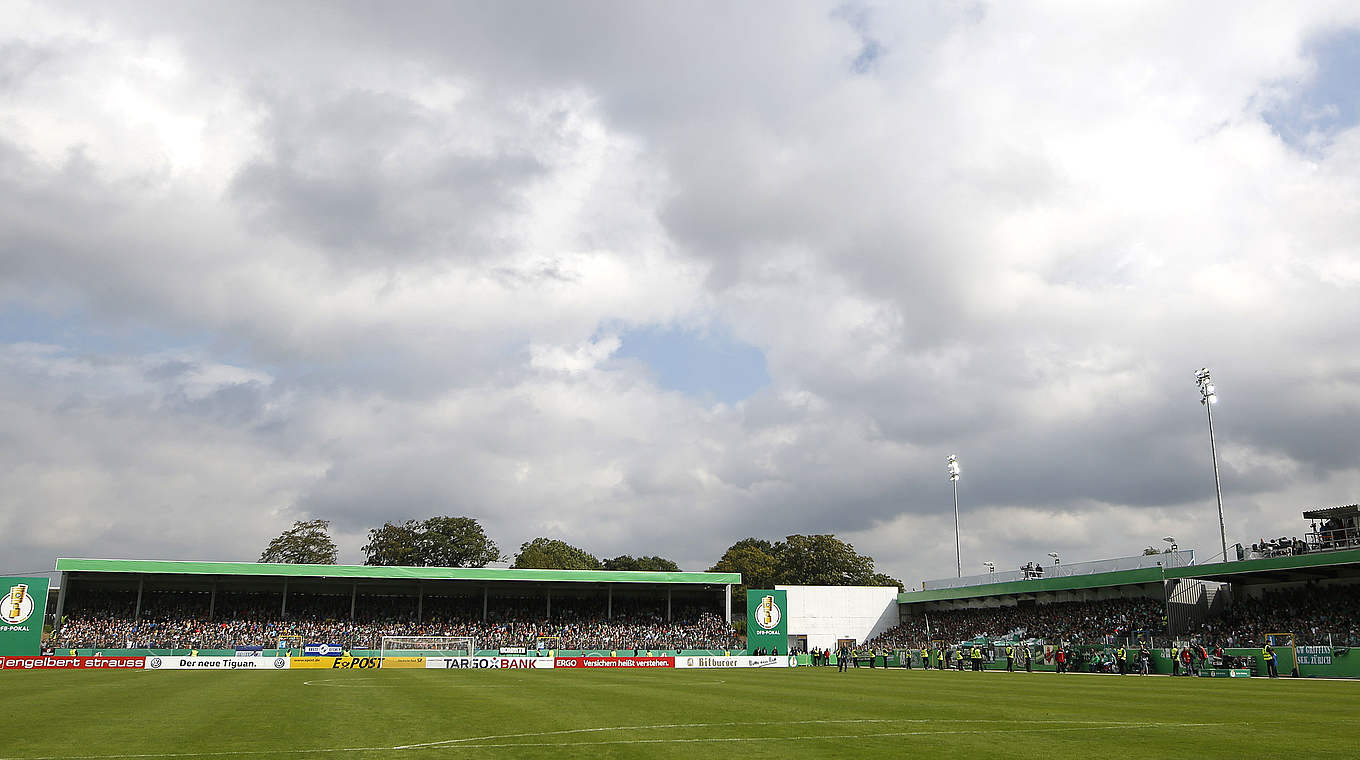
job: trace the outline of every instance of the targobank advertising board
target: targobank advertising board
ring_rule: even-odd
[[[521,657],[427,657],[424,664],[427,669],[510,669],[521,670],[544,669],[553,669],[555,664],[553,658]]]

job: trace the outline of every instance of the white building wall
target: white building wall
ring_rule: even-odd
[[[860,643],[899,623],[897,587],[825,586],[792,586],[776,585],[775,589],[787,591],[788,632],[791,640],[799,636],[806,636],[809,650],[816,647],[831,648],[841,639],[852,639]]]

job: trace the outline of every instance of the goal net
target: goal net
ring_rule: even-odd
[[[474,637],[444,636],[382,636],[380,654],[383,657],[473,657],[477,652]]]
[[[560,649],[560,637],[556,636],[542,636],[536,638],[534,644],[534,650],[539,651],[556,651]]]
[[[296,655],[301,655],[303,647],[303,637],[299,635],[287,634],[279,634],[277,642],[277,654],[282,655],[286,654],[293,655],[296,649]]]

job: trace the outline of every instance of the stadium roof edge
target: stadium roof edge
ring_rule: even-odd
[[[58,558],[55,569],[60,572],[258,576],[299,578],[354,579],[575,582],[598,583],[709,584],[721,585],[742,583],[740,573],[566,570],[480,568],[411,567],[392,567],[341,565],[274,564],[268,563],[196,561]]]
[[[1040,578],[964,587],[899,593],[898,602],[903,604],[1088,589],[1160,582],[1163,577],[1161,567],[1082,575]],[[1165,570],[1165,579],[1191,579],[1221,582],[1268,582],[1281,580],[1274,575],[1284,571],[1305,571],[1309,569],[1360,564],[1360,549],[1348,550],[1169,568]]]

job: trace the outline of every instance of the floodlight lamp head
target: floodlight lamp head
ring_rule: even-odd
[[[959,479],[961,470],[958,461],[957,455],[950,454],[947,458],[947,472],[951,481],[956,481]]]
[[[1170,543],[1175,543],[1175,538],[1171,536],[1163,537],[1163,541]]]

